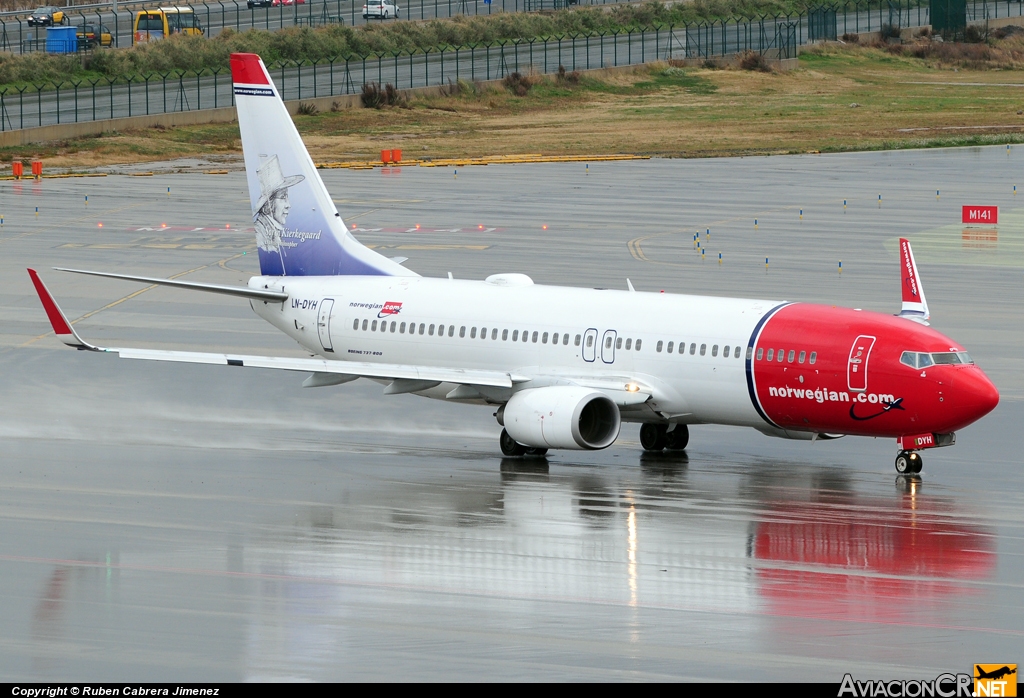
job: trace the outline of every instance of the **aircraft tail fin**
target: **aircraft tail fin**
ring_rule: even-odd
[[[900,237],[900,265],[902,296],[902,307],[899,316],[928,325],[930,314],[911,246],[909,240]]]
[[[398,263],[372,251],[354,239],[344,224],[262,60],[255,54],[237,53],[231,55],[232,78],[262,274],[274,276],[385,275],[407,276],[416,274]]]

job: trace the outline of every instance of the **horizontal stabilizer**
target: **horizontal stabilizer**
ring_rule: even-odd
[[[137,276],[85,270],[81,270],[55,267],[54,269],[60,271],[132,281],[142,283],[160,285],[248,298],[267,301],[280,302],[286,301],[288,297],[286,293],[261,289],[184,281],[154,277]]]

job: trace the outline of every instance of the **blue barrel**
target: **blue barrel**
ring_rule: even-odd
[[[78,49],[78,40],[76,27],[70,26],[47,27],[46,44],[46,52],[59,54],[76,53]]]

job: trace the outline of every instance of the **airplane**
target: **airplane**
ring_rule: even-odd
[[[365,378],[384,384],[384,395],[410,393],[434,399],[489,406],[502,429],[498,443],[504,456],[544,455],[548,449],[602,450],[617,440],[622,422],[639,422],[641,446],[648,451],[686,449],[690,424],[720,424],[751,427],[769,436],[813,441],[849,435],[894,438],[897,442],[896,470],[903,475],[922,471],[921,450],[955,444],[955,432],[983,417],[998,405],[999,392],[962,346],[928,326],[929,311],[909,240],[899,240],[903,309],[897,316],[811,303],[640,292],[596,289],[538,285],[522,273],[498,273],[481,280],[424,277],[360,244],[347,229],[300,137],[263,62],[257,55],[238,53],[230,59],[261,273],[242,287],[62,268],[58,270],[247,298],[254,312],[310,352],[309,359],[93,346],[78,334],[34,270],[28,271],[57,337],[71,347],[136,359],[308,372],[303,387],[327,387]]]

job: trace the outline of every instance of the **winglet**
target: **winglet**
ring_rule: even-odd
[[[927,325],[930,314],[909,240],[900,237],[900,265],[902,296],[902,307],[899,316]]]
[[[35,270],[28,268],[28,272],[50,322],[56,335],[65,344],[76,348],[96,351],[100,349],[81,339],[63,313]]]

